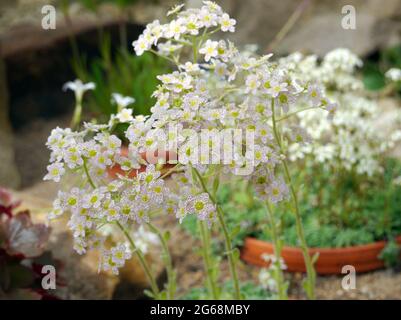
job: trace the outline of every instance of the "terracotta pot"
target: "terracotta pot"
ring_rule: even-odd
[[[368,244],[342,248],[312,248],[309,250],[310,254],[319,253],[319,257],[315,265],[316,272],[320,274],[341,274],[342,266],[349,265],[355,266],[356,272],[364,272],[376,270],[384,267],[383,261],[378,258],[379,254],[386,245],[386,241],[381,241]],[[241,258],[246,262],[258,266],[266,267],[268,264],[260,256],[265,253],[270,254],[274,254],[274,247],[272,243],[267,242],[248,237],[245,240],[244,245],[241,250]],[[301,249],[297,247],[284,246],[282,252],[282,256],[288,268],[287,271],[292,272],[306,272],[304,261]],[[396,238],[397,243],[401,244],[401,236]]]
[[[114,166],[108,168],[107,170],[110,178],[115,179],[117,176],[117,174],[125,175],[126,171],[122,170],[119,164],[115,164]],[[129,177],[132,178],[136,177],[137,174],[146,170],[146,166],[142,165],[138,170],[134,170],[130,172]],[[123,146],[122,148],[121,146],[121,155],[123,156],[127,156],[129,151],[127,147]],[[169,164],[165,164],[162,169],[162,173],[166,172],[166,171],[174,166],[175,165]],[[168,161],[170,158],[171,154],[167,150],[166,154],[166,158],[168,158],[164,160]],[[145,160],[146,160],[146,153],[140,153],[141,157]],[[157,151],[155,154],[157,158]]]

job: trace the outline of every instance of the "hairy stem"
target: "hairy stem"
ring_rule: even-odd
[[[284,172],[286,180],[289,186],[295,214],[297,234],[300,241],[301,248],[303,255],[305,263],[307,274],[307,280],[305,288],[306,294],[309,299],[315,299],[315,288],[316,274],[313,265],[312,258],[309,253],[309,249],[307,245],[303,227],[302,222],[301,214],[300,213],[297,195],[294,187],[292,181],[291,177],[286,160],[283,157],[282,162],[284,168]],[[284,154],[280,136],[277,127],[275,115],[274,101],[272,98],[272,114],[273,132],[277,143],[280,149],[280,153]]]
[[[81,99],[78,99],[76,103],[73,115],[70,126],[72,130],[77,129],[81,120],[82,108],[82,103]]]
[[[218,218],[223,231],[224,236],[226,253],[228,258],[232,279],[234,283],[235,298],[239,300],[241,299],[241,295],[240,290],[238,277],[236,267],[236,260],[234,256],[231,238],[229,234],[227,226],[224,219],[224,214],[222,210],[214,196],[209,192],[204,181],[202,177],[197,169],[193,168],[193,169],[201,185],[204,192],[206,192],[213,203],[216,207]]]
[[[149,222],[147,224],[152,232],[154,232],[158,237],[162,245],[163,255],[163,260],[166,266],[167,272],[167,297],[168,299],[173,300],[174,298],[176,286],[176,273],[175,273],[169,249],[165,238],[162,234],[159,229]]]
[[[272,238],[274,245],[274,252],[277,263],[276,269],[274,273],[276,278],[279,300],[284,300],[288,299],[285,286],[284,279],[284,275],[280,267],[279,262],[281,258],[281,244],[279,240],[278,232],[277,228],[276,221],[273,211],[269,202],[266,202],[266,205],[269,218],[271,227]]]
[[[213,267],[211,263],[211,256],[209,248],[210,248],[209,237],[209,230],[205,225],[203,221],[199,221],[199,226],[202,244],[202,253],[205,271],[206,273],[206,278],[209,290],[210,295],[214,300],[218,300],[218,295],[217,284],[214,277],[213,272]]]
[[[85,158],[83,158],[83,165],[85,173],[87,177],[89,183],[93,189],[96,189],[96,186],[93,181],[89,173],[89,171],[87,165],[87,159]]]
[[[146,261],[146,260],[142,252],[139,248],[137,248],[132,238],[127,231],[121,224],[121,223],[117,221],[117,225],[123,233],[129,242],[131,246],[132,251],[135,252],[146,275],[148,279],[153,294],[155,299],[159,299],[159,289],[154,277],[153,276],[150,267]]]

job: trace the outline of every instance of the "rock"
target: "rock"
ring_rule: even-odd
[[[360,56],[365,56],[373,52],[378,49],[387,47],[395,43],[400,41],[400,32],[401,28],[397,14],[401,9],[401,1],[397,0],[391,0],[386,2],[386,6],[381,5],[379,1],[372,0],[367,1],[354,0],[350,1],[312,1],[309,7],[299,21],[288,35],[278,47],[279,52],[285,53],[302,50],[312,52],[321,56],[333,49],[339,47],[347,47]],[[350,5],[354,6],[356,14],[356,29],[343,29],[341,23],[344,16],[341,11],[344,5]]]
[[[14,154],[14,144],[11,124],[9,122],[8,96],[5,65],[2,59],[0,58],[0,132],[0,164],[1,162],[0,171],[0,186],[3,186],[11,188],[17,188],[20,184],[20,177],[15,163]]]
[[[307,0],[303,1],[295,0],[268,1],[262,0],[243,1],[238,0],[223,0],[218,3],[237,20],[237,30],[235,34],[227,35],[241,45],[252,43],[259,44],[261,51],[266,51],[275,37],[296,10],[302,13],[287,35],[273,50],[280,54],[286,54],[295,51],[306,51],[323,55],[333,48],[342,47],[348,47],[359,55],[365,56],[377,49],[399,42],[401,26],[398,14],[401,10],[401,0],[388,0],[384,6],[379,0],[343,0],[339,1],[321,0]],[[356,10],[356,30],[346,30],[341,27],[341,21],[344,16],[341,11],[343,5],[353,5]],[[202,0],[188,0],[188,5],[198,7],[202,5]]]

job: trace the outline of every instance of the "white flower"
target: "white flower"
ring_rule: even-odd
[[[201,21],[202,25],[208,28],[212,26],[216,26],[218,22],[218,16],[214,13],[212,12],[208,9],[204,7],[203,6],[201,10],[199,13],[199,20]]]
[[[162,55],[166,55],[167,56],[181,49],[184,46],[181,44],[174,44],[170,41],[166,41],[168,42],[160,43],[158,44],[157,49],[158,53]]]
[[[199,96],[195,94],[187,94],[184,98],[184,99],[183,103],[184,107],[197,111],[201,105],[202,104],[204,103],[204,99],[203,99]]]
[[[77,79],[75,81],[71,81],[64,84],[63,89],[64,91],[69,90],[70,90],[74,91],[76,99],[79,103],[82,101],[83,96],[86,91],[90,90],[94,90],[96,86],[93,82],[91,82],[84,84],[81,80]]]
[[[139,40],[134,41],[132,44],[134,48],[135,52],[137,56],[141,56],[144,52],[149,50],[151,48],[152,44],[152,42],[148,40],[142,35],[137,39]]]
[[[152,164],[148,164],[146,168],[146,171],[139,174],[138,177],[138,178],[146,184],[149,185],[153,183],[160,177],[161,173],[154,168],[156,167]]]
[[[209,39],[208,39],[204,45],[198,52],[205,55],[205,61],[207,62],[211,59],[209,58],[215,57],[218,55],[217,46],[218,48],[218,43],[217,41],[213,41]]]
[[[227,74],[227,64],[222,62],[217,61],[219,60],[215,60],[213,61],[214,69],[216,76],[217,76],[221,78],[226,76]]]
[[[195,73],[199,71],[200,69],[198,64],[194,63],[188,61],[183,65],[182,65],[179,67],[183,69],[188,73]]]
[[[120,244],[111,249],[111,253],[112,257],[111,258],[114,263],[118,266],[122,266],[125,264],[125,260],[129,260],[130,259],[132,255],[130,251],[126,245],[124,244]]]
[[[119,121],[119,122],[123,123],[127,123],[132,121],[133,120],[133,116],[132,115],[133,111],[132,109],[124,108],[116,115],[116,117]]]
[[[159,245],[160,241],[157,235],[151,232],[145,230],[145,228],[141,225],[138,230],[138,231],[133,234],[133,239],[136,245],[142,252],[146,254],[148,251],[148,246],[151,245]]]
[[[132,255],[126,244],[122,243],[124,244],[119,244],[109,250],[103,250],[102,253],[101,258],[99,262],[99,272],[102,270],[106,271],[111,270],[113,274],[118,275],[119,273],[119,268],[124,267],[125,261],[130,259]]]
[[[252,92],[250,93],[256,94],[257,91],[261,83],[259,80],[259,76],[255,74],[251,74],[247,76],[246,81],[246,91],[247,93]]]
[[[401,81],[401,69],[397,68],[390,68],[385,74],[386,78],[394,82]]]
[[[73,247],[76,252],[81,255],[87,252],[86,251],[87,244],[83,238],[74,238],[74,243]]]
[[[236,22],[233,18],[232,20],[227,13],[225,13],[220,17],[219,22],[221,26],[221,30],[224,32],[228,32],[227,31],[231,32],[235,32],[235,26]]]
[[[319,106],[321,103],[322,94],[321,89],[317,84],[314,83],[308,86],[308,90],[307,92],[308,96],[311,100],[315,106]]]
[[[156,45],[158,41],[163,35],[165,29],[165,25],[160,25],[160,24],[159,20],[154,20],[153,22],[147,25],[146,29],[148,33],[153,39],[153,44],[155,44]]]
[[[171,21],[168,26],[165,32],[164,36],[167,38],[173,38],[177,41],[180,37],[186,30],[185,20],[184,20],[180,18],[179,19]]]
[[[112,102],[116,103],[118,107],[119,111],[120,110],[127,107],[129,105],[134,103],[135,101],[135,99],[131,97],[127,96],[124,96],[118,93],[113,93],[112,96]]]
[[[214,220],[215,220],[216,216],[216,208],[212,203],[207,193],[202,193],[196,196],[192,196],[188,198],[185,204],[185,210],[186,214],[196,214],[199,219],[207,221],[209,227]]]
[[[280,82],[279,80],[273,79],[270,82],[270,88],[267,89],[267,93],[271,95],[274,98],[276,98],[281,92],[286,91],[287,91],[287,86],[289,85],[285,82]]]
[[[281,177],[278,179],[274,179],[267,187],[267,193],[271,202],[273,203],[277,203],[285,199],[289,196],[289,190],[283,179]]]
[[[99,208],[101,204],[101,200],[103,199],[104,195],[98,188],[97,190],[95,190],[90,194],[84,196],[83,202],[82,206],[87,209],[90,208],[98,209]]]
[[[58,163],[58,162],[47,166],[48,174],[45,175],[44,180],[52,180],[56,182],[59,182],[61,177],[62,177],[65,172],[64,166],[62,163]]]

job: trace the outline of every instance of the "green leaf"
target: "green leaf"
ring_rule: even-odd
[[[156,297],[154,295],[150,290],[146,289],[144,291],[145,296],[147,296],[153,299]]]
[[[231,232],[230,236],[231,238],[235,238],[239,233],[241,231],[241,227],[242,226],[238,225],[236,227],[235,226]]]
[[[385,78],[382,72],[377,67],[372,64],[367,64],[363,71],[363,82],[366,89],[373,91],[382,89],[385,85]]]

